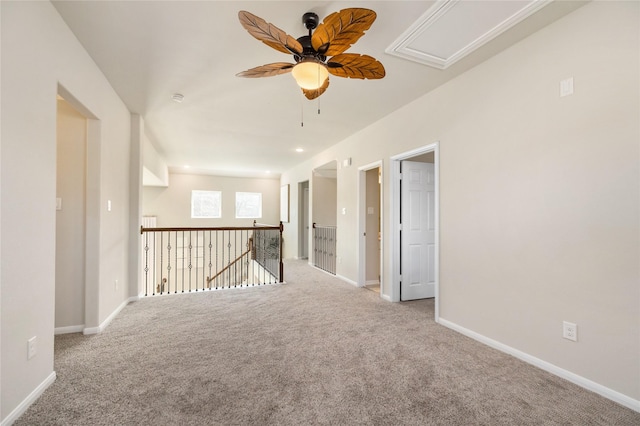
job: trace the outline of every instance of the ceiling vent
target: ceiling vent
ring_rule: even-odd
[[[392,44],[385,51],[389,54],[441,69],[445,69],[550,3],[553,0],[487,1],[439,0]]]

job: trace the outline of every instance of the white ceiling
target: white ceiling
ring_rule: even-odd
[[[386,49],[416,23],[417,18],[442,1],[397,1],[338,2],[304,1],[53,1],[54,5],[130,110],[144,117],[147,134],[173,171],[181,171],[186,164],[190,172],[238,176],[275,176],[347,137],[481,62],[581,5],[572,1],[553,2],[445,69],[437,69],[385,53]],[[237,16],[238,10],[246,10],[270,22],[296,38],[307,34],[300,17],[307,11],[317,12],[321,19],[330,13],[348,7],[364,7],[377,11],[377,20],[361,39],[346,52],[372,55],[384,64],[387,76],[381,80],[355,80],[331,77],[329,89],[316,101],[306,100],[290,75],[254,79],[238,78],[234,74],[253,67],[273,62],[293,62],[291,57],[272,49],[250,36],[240,25]],[[457,27],[455,21],[444,26],[450,35],[441,39],[443,49]],[[184,94],[184,101],[178,104],[170,99],[174,93]],[[475,9],[484,3],[500,3],[475,0]],[[508,0],[524,4],[530,1]]]

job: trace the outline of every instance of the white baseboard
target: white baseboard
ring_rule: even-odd
[[[390,296],[385,295],[387,294],[379,293],[381,294],[381,298],[389,302],[393,302]]]
[[[380,283],[380,281],[378,280],[369,280],[365,281],[365,286],[375,285],[379,285]]]
[[[640,413],[640,401],[623,394],[564,369],[497,341],[465,328],[443,318],[439,318],[437,322],[442,325],[493,348],[508,354],[548,372],[562,378],[635,411]]]
[[[311,266],[315,269],[330,276],[332,276],[338,278],[343,281],[347,283],[355,286],[358,287],[358,286],[357,282],[356,282],[338,274],[333,274],[313,265],[312,263],[309,263],[310,267]]]
[[[66,334],[83,332],[85,326],[83,325],[70,326],[62,327],[56,327],[54,330],[54,335]]]
[[[339,275],[336,274],[335,276],[345,282],[354,286],[358,287],[358,286],[357,282],[354,281],[347,278],[343,276]]]
[[[120,312],[130,301],[131,297],[123,302],[97,327],[83,328],[83,334],[88,335],[101,333]]]
[[[101,327],[87,327],[89,328],[84,328],[82,332],[83,332],[84,335],[88,335],[97,334],[101,332],[102,331]]]
[[[41,383],[0,423],[0,426],[8,426],[14,423],[42,394],[56,379],[56,375],[55,370]]]

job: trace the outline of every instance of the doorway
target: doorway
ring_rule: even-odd
[[[377,292],[383,297],[386,293],[383,287],[383,273],[382,269],[383,261],[383,254],[382,249],[383,245],[382,222],[383,207],[382,186],[382,160],[363,166],[359,167],[358,182],[358,191],[359,197],[358,201],[359,245],[359,263],[358,286],[367,288]]]
[[[310,193],[311,197],[312,249],[310,255],[313,266],[332,274],[336,276],[337,266],[341,260],[337,252],[337,161],[333,160],[313,170]]]
[[[55,333],[59,334],[83,331],[85,322],[85,273],[86,211],[86,164],[87,142],[87,119],[62,97],[58,95],[57,104],[57,139],[56,174],[56,253],[55,262],[56,266],[55,283]]]
[[[57,106],[57,157],[63,164],[57,162],[56,181],[57,199],[56,244],[55,311],[54,334],[78,332],[93,334],[99,332],[100,248],[100,166],[101,121],[62,85],[58,85]],[[68,183],[63,184],[65,189],[58,185],[71,178],[75,181],[71,190]],[[74,219],[70,220],[66,217],[72,213]],[[59,142],[69,146],[64,148],[60,147]],[[64,142],[67,137],[72,139]]]
[[[299,216],[299,224],[298,222],[299,230],[298,234],[299,238],[298,259],[308,259],[309,255],[309,235],[310,229],[309,186],[309,181],[306,181],[298,183]]]
[[[439,186],[438,142],[430,145],[392,157],[392,184],[391,188],[392,196],[391,221],[393,254],[391,259],[393,280],[392,301],[402,301],[435,297],[435,316],[437,321],[439,314],[438,294],[439,290]]]
[[[434,197],[435,189],[433,156],[431,152],[422,156],[427,158],[423,160],[417,157],[401,161],[400,166],[402,175],[400,193],[400,220],[402,227],[400,231],[401,249],[400,269],[401,277],[401,289],[400,300],[404,301],[435,297],[435,287],[434,270],[435,258]]]

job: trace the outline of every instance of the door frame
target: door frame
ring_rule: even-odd
[[[307,236],[306,252],[307,256],[306,259],[310,260],[310,245],[311,237],[310,233],[311,227],[310,220],[311,216],[310,195],[310,183],[309,179],[304,181],[298,182],[298,252],[297,259],[304,259],[303,255],[305,250],[303,234],[306,232]],[[308,193],[308,197],[306,206],[304,202],[304,190],[306,189]],[[305,208],[307,213],[307,223],[304,223],[304,212]]]
[[[358,167],[358,237],[358,254],[359,258],[358,267],[358,276],[357,287],[364,287],[366,283],[366,239],[365,235],[367,215],[366,196],[366,172],[373,169],[380,169],[380,207],[379,205],[381,227],[380,228],[380,295],[383,299],[385,294],[384,273],[384,234],[383,230],[384,226],[384,200],[383,181],[384,173],[382,160],[377,161],[363,166]]]
[[[101,141],[101,121],[79,100],[61,84],[58,84],[58,94],[77,111],[87,119],[86,149],[85,220],[85,288],[84,325],[83,334],[94,334],[100,331],[99,309],[100,293],[100,237],[101,215]]]
[[[439,175],[440,171],[439,160],[439,140],[431,144],[395,155],[390,158],[391,176],[390,199],[391,197],[390,219],[391,241],[391,255],[389,259],[392,274],[391,289],[391,301],[396,302],[400,302],[400,256],[401,252],[400,235],[401,228],[400,221],[400,165],[402,160],[408,160],[416,156],[430,152],[434,152],[435,194],[435,269],[434,273],[435,279],[435,321],[438,322],[439,316],[439,293],[440,235],[440,188],[440,179]]]

